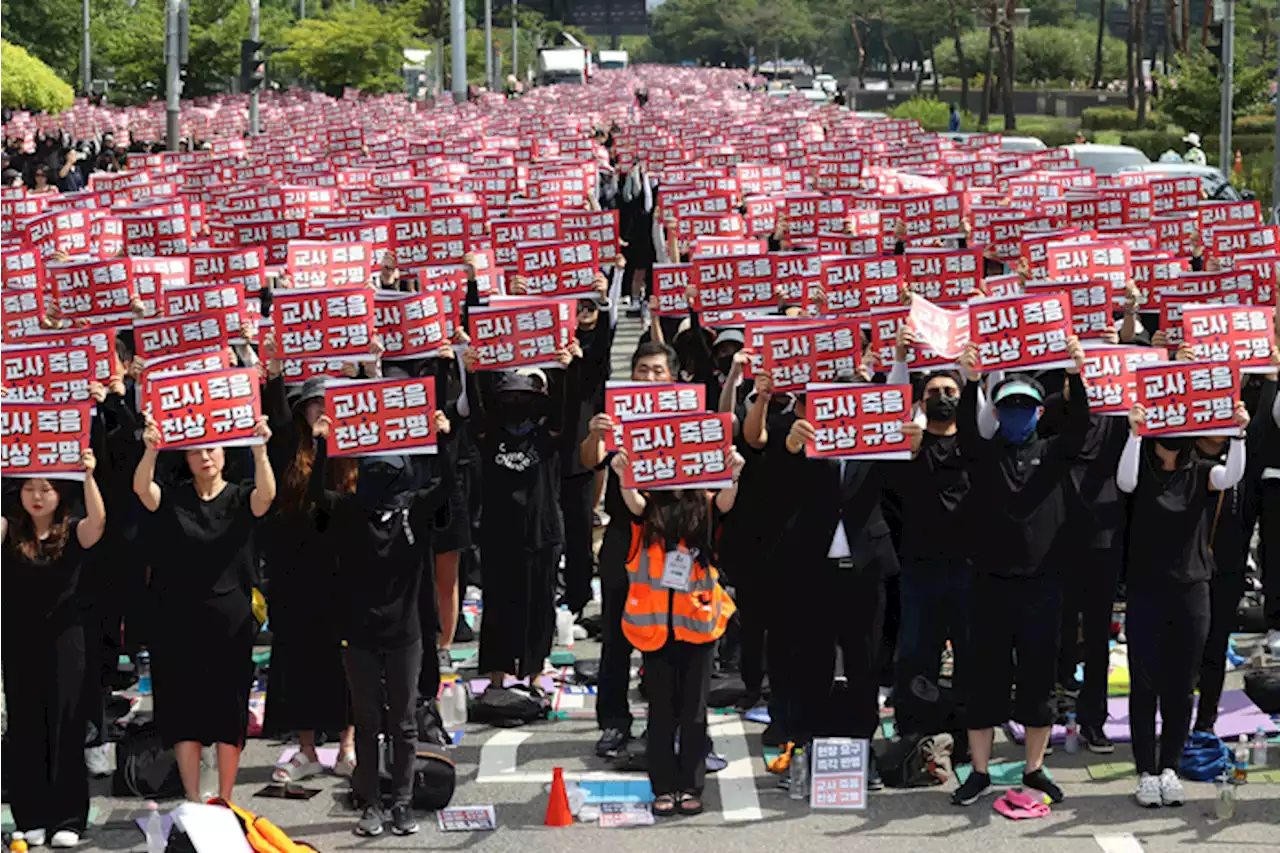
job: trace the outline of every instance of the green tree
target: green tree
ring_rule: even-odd
[[[1216,132],[1219,127],[1221,87],[1218,72],[1218,61],[1204,49],[1196,46],[1188,56],[1179,57],[1170,75],[1159,79],[1160,98],[1157,103],[1159,111],[1186,130],[1204,134]],[[1251,66],[1238,54],[1233,65],[1233,106],[1235,114],[1247,114],[1265,103],[1268,86],[1269,68],[1265,66]]]
[[[65,80],[77,79],[80,65],[81,33],[81,0],[0,0],[0,36],[14,45],[24,48],[34,57],[42,61]]]
[[[3,68],[3,74],[0,78],[0,104],[11,109],[25,109],[54,113],[70,107],[74,100],[74,93],[70,86],[57,77],[51,68],[24,49],[5,40],[0,40],[0,64]]]
[[[366,92],[379,93],[403,90],[403,49],[413,44],[413,22],[404,8],[385,9],[360,1],[353,9],[343,5],[335,6],[322,17],[300,21],[282,35],[287,48],[278,58],[282,65],[293,70],[330,94],[337,95],[346,86],[357,87]]]

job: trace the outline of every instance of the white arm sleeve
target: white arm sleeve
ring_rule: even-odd
[[[1275,397],[1273,404],[1272,412],[1273,420],[1277,427],[1280,427],[1280,392],[1278,392]]]
[[[1141,438],[1130,433],[1119,461],[1116,479],[1118,488],[1123,492],[1132,493],[1136,488],[1138,478],[1141,444]]]
[[[891,385],[906,384],[910,384],[910,378],[908,366],[905,362],[900,362],[894,361],[888,373],[887,384]]]
[[[460,417],[466,418],[470,416],[470,412],[469,401],[467,393],[466,370],[461,357],[462,348],[455,347],[455,357],[458,367],[461,386],[461,391],[455,407]]]
[[[977,424],[980,435],[985,439],[990,439],[996,435],[999,423],[994,404],[989,401],[986,389],[993,388],[1004,379],[1004,371],[994,371],[989,374],[988,382],[985,388],[979,387],[979,404],[977,418]]]
[[[1210,470],[1209,480],[1211,487],[1217,491],[1224,491],[1234,486],[1240,482],[1244,475],[1246,459],[1246,452],[1245,441],[1238,439],[1233,439],[1229,442],[1229,449],[1225,464],[1216,465]]]

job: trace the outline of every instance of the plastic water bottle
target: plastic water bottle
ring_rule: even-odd
[[[137,663],[138,682],[137,686],[138,692],[143,695],[148,695],[152,693],[152,684],[150,658],[149,652],[143,651],[138,654]]]
[[[1250,750],[1248,737],[1241,733],[1234,751],[1233,774],[1233,780],[1235,784],[1245,784],[1248,780]]]
[[[791,758],[789,774],[790,778],[789,797],[793,800],[804,800],[808,798],[809,769],[806,752],[800,747],[794,749]]]
[[[1064,749],[1067,754],[1076,754],[1079,750],[1079,728],[1075,712],[1072,712],[1067,714],[1066,731]]]
[[[1235,814],[1235,789],[1225,771],[1217,780],[1217,797],[1215,803],[1215,814],[1219,820],[1230,820]]]
[[[1258,727],[1252,740],[1251,759],[1252,766],[1257,767],[1267,767],[1267,754],[1268,744],[1266,735],[1262,727]]]
[[[164,831],[163,822],[160,815],[158,803],[151,801],[147,803],[148,815],[145,825],[145,834],[147,853],[164,853],[167,842]]]
[[[455,679],[454,704],[455,702],[454,716],[457,722],[457,730],[464,728],[468,718],[468,692],[464,683],[460,680]]]
[[[455,678],[442,682],[439,706],[442,726],[447,733],[459,730],[464,726],[466,718],[464,711],[460,719],[458,713],[458,697],[464,690]],[[462,698],[465,704],[465,697]]]

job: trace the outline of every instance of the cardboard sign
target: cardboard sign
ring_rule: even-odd
[[[624,420],[621,447],[627,453],[628,467],[622,478],[622,487],[648,490],[698,488],[710,489],[725,488],[732,484],[732,475],[729,467],[732,441],[732,416],[727,413],[693,413]]]
[[[604,802],[599,805],[600,814],[597,824],[602,828],[623,828],[637,826],[650,826],[656,822],[649,803],[629,802]]]
[[[907,460],[911,458],[910,444],[902,432],[903,423],[909,420],[912,394],[910,385],[854,384],[810,384],[806,389],[805,417],[815,426],[815,437],[806,444],[806,456],[810,458]]]
[[[1172,361],[1158,364],[1138,365],[1135,369],[1137,385],[1137,402],[1146,409],[1146,421],[1139,433],[1143,436],[1176,435],[1239,435],[1239,428],[1234,421],[1234,404],[1237,397],[1238,379],[1235,367],[1229,364]]]
[[[980,293],[984,272],[984,261],[981,249],[947,250],[935,249],[910,249],[905,254],[907,279],[914,293],[940,305],[963,304],[971,297]]]
[[[84,473],[80,461],[83,451],[89,448],[92,402],[6,402],[0,412],[0,477],[31,477],[83,481]]]
[[[1072,334],[1071,315],[1068,297],[1060,293],[979,300],[971,302],[969,308],[971,337],[978,343],[983,369],[1011,369],[1033,367],[1064,367],[1072,364],[1067,352],[1067,340]]]
[[[781,252],[774,254],[776,286],[784,303],[805,304],[809,299],[811,291],[822,288],[822,259],[819,254],[808,252]]]
[[[520,274],[526,278],[526,291],[529,295],[580,296],[590,294],[594,286],[594,281],[599,269],[596,244],[592,242],[565,242],[521,243],[517,247]]]
[[[368,360],[374,357],[371,351],[374,329],[373,293],[362,285],[339,289],[331,288],[324,291],[277,291],[273,298],[273,312],[277,330],[276,338],[281,357],[314,359],[339,358],[354,361]]]
[[[605,411],[614,419],[614,430],[605,435],[605,445],[607,452],[617,450],[622,436],[621,422],[628,418],[706,411],[705,395],[706,387],[702,384],[625,381],[608,381],[605,387]]]
[[[492,805],[480,806],[453,806],[442,809],[436,813],[440,831],[447,832],[491,831],[496,829],[496,808]]]
[[[575,211],[562,213],[561,224],[565,240],[570,243],[589,242],[595,246],[598,260],[601,265],[615,264],[618,254],[619,214],[617,210],[605,210],[601,211]]]
[[[449,341],[443,294],[438,292],[417,293],[379,290],[375,294],[375,329],[385,348],[381,358],[388,360],[436,356],[441,346]]]
[[[1242,373],[1268,373],[1274,369],[1269,362],[1274,336],[1274,309],[1269,306],[1218,305],[1196,304],[1183,306],[1181,320],[1183,339],[1190,344],[1197,361],[1218,363],[1229,362]]]
[[[3,362],[3,397],[4,401],[43,401],[55,403],[80,402],[90,400],[89,384],[95,380],[93,373],[94,365],[92,347],[83,345],[70,347],[12,346],[4,348],[1,358]]]
[[[1149,255],[1139,255],[1131,257],[1131,267],[1133,279],[1141,295],[1141,310],[1151,310],[1152,306],[1161,299],[1161,288],[1170,284],[1177,276],[1191,270],[1187,259],[1161,253]]]
[[[286,268],[294,288],[338,288],[366,283],[370,280],[374,262],[372,246],[366,242],[338,243],[309,240],[290,240],[287,247]]]
[[[478,369],[506,369],[526,367],[562,368],[555,355],[572,340],[577,315],[571,301],[512,297],[492,300],[488,306],[474,306],[469,311],[472,328],[472,343],[479,356]]]
[[[161,317],[149,320],[135,320],[133,324],[137,356],[144,360],[225,345],[240,336],[239,315],[234,309],[173,318]]]
[[[93,322],[107,322],[130,318],[130,302],[133,295],[131,265],[128,258],[112,258],[107,260],[89,259],[47,264],[46,268],[51,281],[54,299],[61,316],[71,320],[81,319]]]
[[[1160,303],[1169,300],[1196,298],[1208,302],[1221,302],[1229,304],[1248,304],[1253,302],[1256,290],[1255,275],[1250,269],[1208,272],[1188,272],[1177,274],[1165,284],[1159,284],[1154,288],[1155,302]]]
[[[775,392],[797,391],[814,382],[834,382],[842,372],[853,373],[860,363],[861,335],[858,320],[848,319],[843,321],[826,321],[767,330],[762,333],[762,369],[772,375]]]
[[[1027,281],[1024,291],[1029,295],[1053,293],[1063,293],[1068,296],[1071,308],[1073,333],[1082,340],[1100,338],[1115,330],[1112,318],[1113,302],[1110,283],[1099,279],[1078,279],[1058,281]]]
[[[902,256],[866,256],[862,257],[824,257],[822,261],[822,300],[815,300],[815,294],[810,293],[811,309],[814,313],[849,313],[862,314],[878,308],[901,304],[901,287],[905,266]]]
[[[1126,416],[1137,400],[1137,380],[1135,369],[1140,365],[1166,361],[1167,357],[1163,351],[1149,347],[1091,343],[1086,349],[1082,375],[1088,393],[1091,413],[1101,415]]]
[[[1122,296],[1131,275],[1129,245],[1116,241],[1092,241],[1085,243],[1052,243],[1047,246],[1047,278],[1052,280],[1069,279],[1104,280],[1110,282],[1112,293]]]
[[[885,370],[896,361],[896,342],[899,329],[910,322],[911,307],[905,306],[895,306],[872,311],[870,317],[871,349],[879,369]],[[907,349],[906,359],[909,370],[920,371],[953,367],[954,359],[940,355],[930,346],[918,340],[916,345]],[[960,308],[958,314],[963,319],[967,341],[968,314],[966,310]]]
[[[263,441],[252,434],[261,413],[260,387],[256,368],[233,368],[224,370],[195,373],[180,373],[150,377],[144,390],[144,407],[156,421],[161,435],[160,449],[187,449],[205,447],[258,445]]]
[[[658,316],[683,317],[688,315],[687,288],[691,280],[692,265],[688,263],[672,263],[670,264],[654,264],[652,270],[653,288],[659,299]]]
[[[435,409],[435,378],[399,378],[376,380],[331,380],[325,385],[325,410],[333,420],[331,455],[346,456],[379,454],[424,455],[437,453],[437,439],[434,416]]]
[[[866,781],[870,750],[869,740],[863,739],[840,738],[815,738],[812,743],[810,790],[810,809],[866,809],[867,785]]]
[[[888,198],[882,206],[882,221],[891,233],[898,218],[906,222],[907,240],[960,236],[964,234],[962,222],[966,206],[963,192],[936,193]]]
[[[233,366],[231,353],[225,348],[187,353],[183,353],[150,360],[142,372],[143,383],[150,377],[172,374],[202,372],[224,370]]]
[[[40,290],[4,287],[0,292],[0,296],[3,313],[3,342],[10,343],[21,341],[29,333],[40,329],[41,319],[45,316]]]
[[[693,278],[698,288],[698,311],[748,310],[776,306],[779,299],[774,288],[774,266],[772,258],[768,256],[730,258],[694,258],[691,263]]]
[[[23,344],[60,348],[86,346],[91,348],[93,362],[92,379],[106,385],[116,365],[115,337],[119,327],[94,326],[80,329],[48,330],[32,330],[21,339]]]

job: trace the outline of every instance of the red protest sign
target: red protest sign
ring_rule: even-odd
[[[1131,258],[1131,266],[1133,279],[1141,295],[1140,305],[1150,306],[1161,299],[1160,288],[1171,283],[1175,277],[1190,270],[1187,258],[1174,257],[1164,253],[1147,255],[1136,255]]]
[[[572,341],[576,314],[571,301],[540,298],[495,298],[486,306],[474,306],[469,313],[472,325],[472,343],[479,357],[478,369],[504,369],[522,367],[562,367],[555,354]]]
[[[605,394],[605,411],[614,419],[614,429],[605,435],[606,450],[613,451],[618,449],[622,434],[622,421],[629,418],[641,418],[659,415],[680,414],[705,411],[705,385],[694,384],[626,381],[611,381],[606,383]]]
[[[32,330],[21,339],[23,344],[38,345],[48,347],[75,347],[86,346],[91,348],[93,362],[92,379],[107,384],[116,364],[115,340],[117,328],[101,326],[65,330]]]
[[[672,264],[655,264],[652,269],[654,291],[659,299],[658,316],[683,317],[688,315],[687,289],[691,279],[692,265],[688,263],[674,263]]]
[[[882,213],[887,213],[905,222],[908,240],[963,235],[963,218],[966,206],[963,191],[893,197],[888,198],[881,207]],[[891,217],[887,216],[882,221],[889,221]]]
[[[332,456],[344,456],[376,454],[424,455],[438,452],[434,415],[436,407],[434,380],[427,378],[399,378],[376,380],[334,380],[327,383],[325,389],[325,410],[332,420]]]
[[[592,292],[599,265],[596,246],[593,242],[564,242],[554,243],[522,243],[517,246],[519,273],[526,278],[526,292],[531,295],[580,296]]]
[[[287,250],[286,267],[294,288],[336,288],[367,283],[370,278],[374,263],[372,246],[366,242],[338,243],[310,240],[289,240]]]
[[[1197,209],[1199,220],[1199,230],[1202,234],[1217,226],[1250,225],[1260,225],[1262,221],[1260,203],[1256,201],[1201,201]]]
[[[901,256],[857,256],[853,257],[824,257],[822,261],[822,295],[811,292],[809,296],[812,312],[817,313],[864,313],[878,308],[901,304],[901,287],[905,264]]]
[[[792,327],[765,330],[761,337],[762,368],[773,377],[775,391],[794,391],[816,381],[823,382],[835,381],[841,373],[854,373],[860,362],[861,335],[858,320],[809,322]]]
[[[163,317],[147,320],[135,320],[133,324],[137,355],[145,361],[155,358],[228,344],[232,339],[240,337],[239,316],[234,309],[180,317]]]
[[[962,304],[972,296],[979,293],[984,271],[984,261],[981,248],[957,250],[929,249],[911,249],[906,252],[907,278],[914,293],[938,304]]]
[[[0,292],[3,315],[3,339],[6,344],[23,340],[27,334],[40,328],[40,323],[45,314],[42,303],[40,290],[4,287]]]
[[[89,448],[92,402],[6,402],[0,413],[0,476],[74,480],[83,480],[85,475],[80,462],[83,451]]]
[[[902,433],[902,426],[909,418],[909,408],[912,396],[910,385],[850,384],[810,384],[806,390],[805,413],[815,429],[815,437],[806,443],[806,456],[810,458],[909,460],[911,456],[910,444]]]
[[[95,380],[92,347],[85,345],[66,347],[27,346],[6,346],[3,351],[3,396],[5,401],[43,401],[60,403],[90,400],[89,384]]]
[[[191,285],[191,263],[188,257],[130,257],[135,294],[142,304],[144,318],[159,316],[164,312],[163,294],[169,289]]]
[[[256,368],[232,368],[198,373],[165,373],[149,376],[144,391],[144,409],[155,419],[161,435],[160,449],[186,449],[204,447],[257,445],[263,442],[252,434],[256,423],[261,414],[261,398]]]
[[[46,264],[46,268],[52,283],[55,302],[62,317],[69,319],[81,319],[93,322],[108,322],[130,317],[130,302],[133,296],[131,266],[128,258],[113,258],[106,260],[88,259]]]
[[[987,369],[998,368],[1003,369],[1068,366],[1071,362],[1067,354],[1067,340],[1072,334],[1070,307],[1067,295],[1060,293],[974,300],[969,307],[971,337],[978,343],[982,368]]]
[[[206,249],[191,251],[191,284],[231,284],[241,286],[247,296],[259,292],[265,283],[265,250],[260,247],[246,248]]]
[[[1234,423],[1234,406],[1238,385],[1236,369],[1232,365],[1174,361],[1136,366],[1137,402],[1146,409],[1146,420],[1139,432],[1144,436],[1175,435],[1237,435],[1240,428]]]
[[[1123,294],[1131,274],[1129,245],[1116,241],[1091,241],[1084,243],[1051,243],[1046,248],[1047,278],[1052,279],[1073,279],[1104,280],[1110,283],[1112,294]]]
[[[701,413],[696,413],[624,420],[620,445],[627,454],[628,466],[622,477],[622,487],[648,490],[697,488],[710,489],[727,487],[732,484],[732,475],[729,467],[732,437],[731,415],[727,413]]]
[[[1270,355],[1274,337],[1274,309],[1269,306],[1195,304],[1183,306],[1181,320],[1183,338],[1191,347],[1198,362],[1229,362],[1242,373],[1271,373]]]
[[[444,308],[444,295],[438,292],[412,293],[379,290],[375,297],[375,329],[385,348],[382,358],[386,360],[435,356],[442,345],[448,342],[447,319]]]
[[[143,383],[150,377],[180,373],[192,373],[223,370],[232,367],[230,352],[224,348],[196,352],[182,353],[149,360],[142,374]]]
[[[1137,398],[1135,369],[1138,365],[1167,361],[1163,351],[1149,347],[1100,344],[1092,343],[1086,349],[1082,375],[1089,397],[1091,413],[1102,415],[1127,415]]]
[[[595,246],[599,263],[603,265],[615,263],[618,255],[618,246],[619,214],[617,210],[566,212],[560,218],[565,240],[571,243],[590,242]]]
[[[374,330],[373,293],[362,285],[339,289],[331,288],[324,291],[277,291],[273,298],[273,310],[277,331],[276,338],[282,357],[311,359],[340,358],[357,361],[370,359]]]
[[[44,263],[38,251],[33,248],[23,248],[6,246],[0,264],[0,280],[5,288],[12,288],[28,290],[40,290],[44,284]]]
[[[698,311],[740,310],[775,306],[779,300],[774,288],[774,266],[772,257],[764,256],[694,258],[691,262],[691,272],[698,289]]]
[[[1068,296],[1071,310],[1073,334],[1082,339],[1101,338],[1113,331],[1112,310],[1113,304],[1109,282],[1098,280],[1075,279],[1058,281],[1044,281],[1028,280],[1025,285],[1025,292],[1029,295],[1049,293],[1063,293]]]

